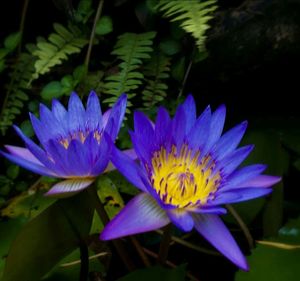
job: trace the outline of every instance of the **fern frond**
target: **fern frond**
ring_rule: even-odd
[[[70,26],[69,29],[66,28],[60,24],[56,23],[55,22],[54,27],[55,33],[50,34],[48,40],[41,38],[38,39],[37,48],[32,54],[38,58],[35,63],[35,71],[32,77],[32,80],[37,79],[41,75],[49,72],[51,68],[62,63],[63,60],[67,60],[69,55],[80,52],[83,47],[88,43],[88,40],[82,37],[79,30],[75,27]]]
[[[157,33],[153,32],[141,33],[143,34],[126,33],[120,36],[119,37],[112,54],[117,56],[122,62],[118,65],[119,69],[119,73],[111,75],[106,78],[106,82],[104,86],[104,92],[112,97],[110,97],[105,99],[104,102],[111,104],[115,102],[122,93],[126,93],[129,99],[136,95],[133,90],[137,89],[142,83],[144,76],[138,69],[142,64],[144,59],[150,59],[150,53],[154,50],[152,49],[153,39]],[[128,101],[128,106],[130,106],[132,102]]]
[[[165,17],[171,18],[171,21],[181,21],[180,25],[185,31],[193,36],[200,51],[205,50],[204,43],[206,38],[205,33],[209,28],[208,21],[212,18],[211,13],[217,8],[216,4],[217,0],[199,1],[194,0],[190,1],[175,0],[171,1],[162,0],[157,6],[158,9],[163,12]]]
[[[169,77],[170,67],[170,58],[162,55],[155,55],[151,60],[145,67],[144,72],[146,82],[146,86],[142,93],[143,105],[146,109],[151,108],[164,99],[167,95],[166,90],[168,89],[168,85],[166,83],[162,82]]]
[[[26,90],[30,89],[29,82],[34,71],[34,66],[35,58],[31,55],[27,53],[22,53],[19,58],[13,69],[10,82],[7,88],[6,96],[4,100],[0,116],[0,130],[2,135],[5,134],[8,127],[11,126],[16,116],[20,114],[22,109],[24,106],[24,101],[28,100],[28,95],[26,94]]]

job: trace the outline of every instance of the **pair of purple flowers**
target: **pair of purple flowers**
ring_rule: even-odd
[[[155,124],[139,111],[134,113],[134,132],[130,132],[134,150],[123,152],[117,149],[114,144],[123,119],[126,107],[126,95],[122,95],[111,109],[102,114],[99,101],[95,92],[91,92],[88,98],[86,109],[77,95],[73,93],[70,98],[67,111],[57,100],[53,100],[51,112],[45,105],[40,105],[40,120],[30,113],[32,125],[42,147],[37,145],[23,134],[19,128],[15,127],[18,134],[26,144],[26,148],[7,145],[8,153],[0,151],[2,155],[19,165],[41,175],[63,178],[65,179],[48,190],[48,195],[76,193],[90,185],[98,175],[111,168],[110,162],[132,183],[142,191],[136,196],[109,222],[100,235],[101,240],[107,240],[158,229],[171,222],[184,231],[189,231],[194,228],[231,261],[244,270],[248,270],[247,262],[233,238],[219,216],[227,211],[220,205],[244,201],[266,195],[272,191],[271,186],[279,181],[279,177],[261,175],[266,167],[260,164],[237,168],[253,149],[252,145],[237,148],[245,132],[247,123],[243,122],[222,135],[226,112],[223,104],[212,113],[209,106],[197,119],[195,102],[192,96],[188,96],[184,103],[179,106],[172,120],[164,107],[159,108]]]

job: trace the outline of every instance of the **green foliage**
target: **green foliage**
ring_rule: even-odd
[[[162,0],[157,6],[158,9],[163,12],[165,17],[171,18],[171,21],[179,21],[181,26],[185,31],[193,36],[200,51],[205,50],[204,44],[206,39],[205,33],[209,28],[208,21],[212,18],[211,13],[217,8],[216,4],[216,0],[200,1],[185,1],[175,0],[171,1],[167,0]]]
[[[235,281],[248,281],[252,280],[261,281],[271,281],[294,280],[298,280],[300,275],[300,269],[299,265],[300,255],[300,251],[299,247],[300,241],[300,217],[296,220],[292,220],[284,227],[279,231],[279,235],[275,238],[267,241],[273,243],[269,245],[258,244],[251,255],[248,259],[250,266],[250,272],[245,272],[239,271],[236,275]],[[287,242],[289,246],[298,245],[293,249],[284,248]]]
[[[114,48],[112,54],[117,56],[118,59],[122,61],[118,66],[119,72],[110,76],[106,77],[106,82],[104,86],[104,92],[111,97],[105,99],[104,102],[111,104],[113,104],[122,93],[126,93],[129,99],[133,98],[137,94],[132,90],[136,90],[142,83],[144,76],[139,69],[145,59],[149,59],[152,51],[153,38],[155,37],[156,32],[141,33],[143,34],[126,33],[118,37],[118,40]],[[129,101],[128,106],[132,105]]]
[[[3,136],[9,126],[11,126],[16,116],[20,114],[21,110],[24,106],[24,102],[28,100],[27,90],[29,90],[31,86],[29,84],[32,74],[34,70],[33,65],[35,60],[34,57],[27,53],[22,53],[18,59],[16,64],[14,65],[12,73],[10,75],[10,81],[7,87],[6,97],[4,99],[0,116],[0,130]]]
[[[70,25],[68,29],[58,23],[54,23],[54,27],[55,33],[51,33],[47,41],[43,38],[38,38],[37,49],[33,51],[33,55],[37,57],[37,59],[34,65],[35,69],[32,79],[37,79],[41,75],[46,73],[50,71],[52,67],[61,64],[63,60],[67,60],[69,55],[81,52],[81,50],[88,42],[82,35],[81,31],[75,26]]]
[[[87,193],[83,192],[78,195],[68,199],[60,200],[49,207],[42,213],[26,224],[12,244],[7,258],[2,281],[15,281],[19,280],[28,281],[37,281],[56,265],[58,261],[78,247],[79,240],[88,235],[90,229],[93,211],[88,199]]]
[[[111,33],[113,30],[113,25],[112,18],[108,16],[102,16],[99,20],[96,25],[95,33],[98,35],[105,35]]]
[[[146,86],[142,93],[143,104],[146,109],[153,108],[156,104],[160,102],[167,96],[168,85],[162,81],[166,80],[165,79],[169,78],[170,66],[170,58],[166,57],[162,55],[156,55],[152,57],[150,62],[145,67],[144,71]]]

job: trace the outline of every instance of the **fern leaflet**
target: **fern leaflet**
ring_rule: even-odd
[[[204,43],[206,38],[205,33],[207,29],[209,29],[208,21],[212,18],[211,13],[217,8],[216,4],[216,0],[200,1],[184,1],[176,0],[170,1],[163,0],[156,6],[160,11],[164,12],[164,16],[171,18],[171,21],[181,21],[181,26],[186,32],[191,34],[196,40],[196,44],[201,52],[202,51],[205,50]]]
[[[122,93],[127,93],[128,99],[133,98],[136,94],[132,91],[139,87],[142,83],[144,76],[141,72],[137,71],[142,64],[144,59],[149,59],[150,57],[149,53],[153,52],[152,46],[154,37],[157,33],[153,32],[141,33],[143,34],[126,33],[120,36],[119,37],[117,42],[112,53],[118,57],[122,62],[118,66],[120,70],[119,73],[111,75],[106,78],[106,82],[104,86],[104,93],[105,93],[111,96],[103,101],[112,105]],[[128,105],[129,107],[131,104],[129,100]]]
[[[27,53],[22,53],[19,58],[13,69],[10,82],[7,88],[6,96],[4,100],[1,112],[0,119],[0,130],[2,135],[5,134],[8,127],[11,126],[16,116],[20,114],[22,109],[24,106],[24,101],[28,100],[28,96],[26,92],[30,87],[28,82],[29,82],[31,78],[34,71],[34,64],[35,58],[31,55]]]
[[[151,60],[145,67],[144,72],[146,82],[146,86],[142,93],[143,105],[146,108],[151,108],[164,99],[167,95],[166,90],[168,89],[168,85],[162,81],[169,77],[170,67],[170,58],[162,55],[155,55]]]
[[[51,68],[62,63],[62,61],[68,59],[68,55],[81,52],[80,51],[88,42],[86,39],[82,38],[79,30],[74,26],[70,26],[68,30],[60,24],[54,22],[54,29],[56,33],[50,34],[48,41],[42,38],[38,38],[37,48],[32,54],[38,58],[34,65],[35,71],[32,77],[32,80],[37,79],[41,75],[49,72]]]

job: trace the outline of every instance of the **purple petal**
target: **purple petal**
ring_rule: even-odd
[[[220,105],[215,112],[212,114],[210,128],[209,133],[210,131],[203,153],[204,156],[219,139],[222,133],[225,121],[226,113],[226,109],[225,105]]]
[[[185,113],[186,125],[185,123],[186,131],[183,133],[188,133],[191,128],[194,124],[196,120],[196,107],[194,99],[192,95],[188,95],[188,96],[185,101],[182,105],[182,107]]]
[[[14,146],[9,145],[5,145],[5,147],[10,153],[11,154],[18,157],[22,158],[29,161],[30,162],[35,163],[35,164],[43,166],[43,165],[30,151],[26,148]]]
[[[68,122],[69,130],[71,133],[81,131],[81,132],[85,131],[85,110],[81,100],[75,92],[72,92],[72,93],[69,100],[68,107]]]
[[[217,143],[215,148],[213,151],[213,153],[217,158],[219,160],[223,158],[231,152],[237,147],[241,140],[246,130],[247,126],[247,122],[246,121],[233,128],[224,134]]]
[[[203,215],[198,214],[193,216],[196,230],[202,235],[218,250],[225,256],[235,264],[242,269],[248,272],[249,268],[246,259],[240,250],[238,246],[229,231],[220,218],[216,215],[207,214]]]
[[[253,149],[254,147],[254,145],[249,145],[240,148],[229,154],[223,159],[220,161],[220,165],[216,165],[219,166],[223,166],[221,169],[223,177],[231,174],[242,162],[249,154]]]
[[[37,117],[31,113],[29,113],[30,118],[32,126],[33,126],[33,131],[34,129],[35,134],[39,140],[42,144],[46,143],[49,139],[50,137],[51,139],[51,134],[49,133],[49,129],[44,126],[39,119],[35,118]]]
[[[179,106],[177,110],[173,120],[172,121],[172,129],[171,127],[172,135],[172,143],[175,143],[178,148],[179,148],[182,146],[185,135],[186,129],[186,125],[187,121],[186,119],[185,112],[182,106]]]
[[[53,177],[58,176],[44,166],[39,165],[33,162],[27,160],[18,156],[6,153],[0,150],[0,154],[6,158],[10,161],[13,162],[18,165],[33,172],[41,175]]]
[[[260,175],[250,180],[246,181],[239,185],[239,188],[246,187],[265,188],[270,187],[279,182],[280,180],[281,182],[281,177],[275,176],[264,175]]]
[[[150,120],[146,115],[141,112],[135,111],[134,114],[134,134],[141,136],[153,136],[154,134],[154,130]]]
[[[108,122],[112,109],[109,109],[103,114],[102,119],[102,127],[105,128]]]
[[[130,182],[138,188],[143,191],[147,190],[142,180],[140,175],[141,173],[141,169],[137,163],[135,162],[128,156],[113,146],[111,156],[111,160],[113,164],[119,171],[121,173],[127,178],[129,182]]]
[[[66,120],[67,112],[65,108],[58,100],[54,99],[53,98],[52,105],[52,112],[53,114],[60,124],[62,124],[66,123]]]
[[[222,191],[228,190],[230,189],[239,188],[243,183],[252,179],[256,177],[260,174],[266,169],[266,165],[258,164],[253,165],[247,166],[233,172],[230,176],[226,178],[226,184],[222,187]]]
[[[93,165],[92,172],[91,170],[91,175],[96,176],[100,175],[105,169],[108,166],[109,160],[111,156],[111,150],[113,145],[112,141],[108,135],[104,132],[104,134],[101,140],[98,151],[98,159]]]
[[[216,214],[220,215],[228,213],[226,212],[228,211],[224,208],[220,207],[208,207],[204,206],[206,207],[201,207],[192,209],[190,210],[191,212],[206,214]]]
[[[200,116],[197,120],[193,127],[191,129],[187,137],[187,140],[191,148],[196,149],[200,148],[201,149],[204,145],[208,137],[210,128],[211,114],[211,110],[209,106],[205,109],[205,110]]]
[[[99,100],[97,94],[93,91],[91,91],[88,98],[86,112],[86,126],[88,127],[89,131],[93,131],[97,129],[102,127],[102,114],[100,105]]]
[[[155,124],[155,130],[154,134],[155,136],[155,142],[159,147],[168,142],[167,137],[171,134],[168,134],[169,128],[171,121],[169,114],[165,108],[161,107],[158,110],[157,116]]]
[[[60,182],[54,185],[48,192],[43,195],[47,196],[64,197],[68,197],[77,193],[81,191],[89,186],[93,183],[95,179],[93,178],[80,178],[82,179],[76,178],[78,179],[68,179]]]
[[[133,160],[135,161],[137,158],[137,157],[136,153],[134,149],[130,149],[126,150],[122,151],[122,152]],[[116,167],[112,164],[114,163],[110,162],[109,163],[104,172],[104,173],[112,171],[116,169]]]
[[[55,166],[51,160],[49,158],[43,149],[42,149],[37,145],[30,139],[26,136],[23,133],[17,126],[14,126],[14,128],[16,132],[22,139],[25,143],[27,147],[34,156],[46,167],[50,170],[53,170],[56,174]]]
[[[219,195],[213,200],[212,200],[211,204],[215,205],[235,203],[245,201],[256,198],[264,196],[270,194],[273,190],[269,188],[250,188],[252,187],[246,188],[245,187],[240,189],[236,189],[233,191],[229,191],[222,193]]]
[[[134,234],[141,233],[153,230],[158,229],[168,224],[170,221],[166,213],[149,194],[145,193],[141,193],[133,198],[106,226],[100,235],[100,239],[105,240],[109,240],[125,236]]]
[[[64,129],[61,125],[60,123],[53,114],[45,105],[41,104],[40,105],[40,118],[41,126],[43,126],[43,132],[44,136],[46,136],[48,133],[48,138],[46,139],[55,138],[59,136],[63,136],[65,134],[65,130]]]
[[[70,143],[67,150],[67,160],[70,164],[69,165],[69,172],[74,175],[79,176],[81,176],[88,175],[91,169],[91,165],[88,161],[88,150],[86,146],[79,141],[75,139],[73,139]]]
[[[172,222],[179,228],[184,231],[187,232],[192,230],[194,226],[194,222],[192,216],[187,211],[178,209],[171,209],[173,210],[168,210],[167,213]]]
[[[125,94],[122,94],[112,108],[109,118],[105,127],[105,130],[110,136],[113,141],[115,140],[117,136],[121,126],[125,113],[126,109],[127,97]]]

